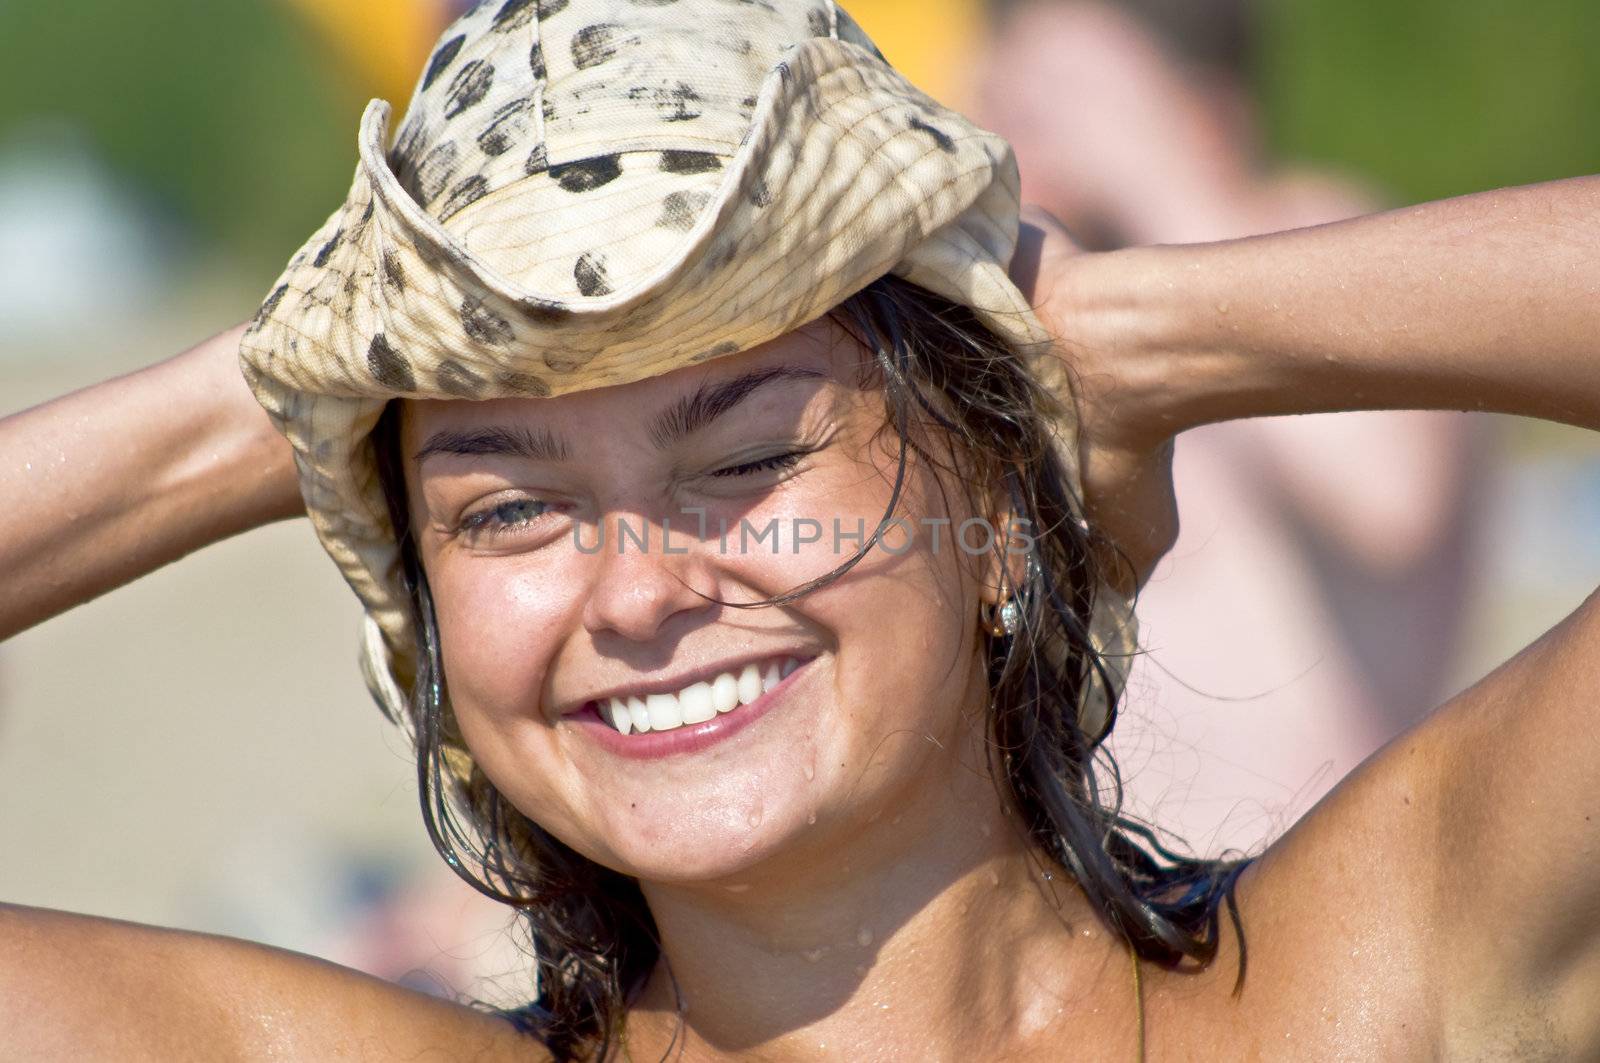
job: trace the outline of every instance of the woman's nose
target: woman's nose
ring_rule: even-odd
[[[609,631],[636,643],[654,639],[672,617],[713,607],[716,585],[697,536],[670,522],[650,521],[631,513],[606,519],[597,532],[597,542],[583,542],[585,552],[596,554],[597,573],[582,611],[584,627],[593,635]]]

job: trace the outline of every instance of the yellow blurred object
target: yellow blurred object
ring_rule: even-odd
[[[946,105],[960,109],[971,95],[972,60],[987,36],[982,0],[843,0],[841,5],[858,21],[887,57],[890,63],[916,86]]]
[[[431,48],[448,19],[447,0],[289,0],[290,4],[332,45],[363,92],[392,101],[397,113],[403,110]]]
[[[391,101],[402,112],[430,49],[450,17],[450,0],[287,0],[334,47],[364,91]],[[983,0],[847,0],[843,5],[881,47],[890,62],[917,86],[944,103],[960,108],[970,95],[970,59],[986,37]]]

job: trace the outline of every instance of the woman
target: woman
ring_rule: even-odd
[[[352,199],[293,265],[243,344],[250,381],[297,449],[293,458],[232,370],[240,333],[0,423],[15,508],[0,526],[0,555],[13,579],[0,624],[8,633],[209,541],[305,509],[375,618],[367,659],[379,699],[415,726],[434,840],[447,857],[525,910],[540,948],[536,1004],[505,1022],[318,963],[243,943],[30,910],[4,911],[0,1009],[18,1055],[74,1058],[285,1056],[594,1057],[1236,1058],[1587,1057],[1600,1048],[1597,834],[1587,782],[1596,753],[1593,602],[1372,760],[1243,870],[1143,856],[1093,768],[1093,748],[1115,717],[1117,596],[1134,592],[1177,530],[1169,475],[1172,439],[1191,426],[1240,417],[1361,408],[1483,408],[1600,427],[1592,253],[1600,186],[1593,178],[1501,192],[1315,229],[1217,245],[1081,255],[1047,217],[1032,216],[1019,246],[971,244],[968,270],[909,251],[916,286],[856,258],[806,284],[848,289],[780,330],[751,287],[722,288],[678,329],[716,318],[730,349],[641,370],[590,333],[660,339],[664,317],[632,322],[621,266],[669,279],[683,244],[630,260],[634,242],[525,258],[528,272],[559,259],[578,291],[511,310],[462,235],[537,230],[527,219],[471,230],[471,206],[536,199],[494,197],[436,156],[448,125],[404,124],[392,172],[372,162],[376,113]],[[562,26],[550,10],[510,0],[437,52],[412,113],[468,114],[490,94],[475,49],[529,48],[485,34],[537,29],[541,83],[557,35],[574,71],[645,52],[674,5],[615,5],[611,21]],[[817,178],[750,196],[749,169],[774,128],[796,131],[767,161],[808,159],[804,97],[832,56],[860,77],[884,76],[834,11],[766,80],[733,164],[654,149],[672,180],[724,170],[751,208],[765,210]],[[951,216],[1006,184],[1006,166],[953,116],[895,105],[900,168],[968,151],[985,180]],[[571,192],[643,173],[636,160],[539,171],[530,151],[483,151]],[[667,226],[709,257],[729,198],[695,200],[689,187]],[[965,288],[1001,250],[1034,309],[1007,310]],[[889,197],[900,211],[821,226],[831,239],[917,227],[921,196]],[[520,338],[540,338],[541,397],[519,375],[463,400],[428,395],[530,368]],[[420,290],[446,296],[385,304],[383,343],[346,294],[363,284],[393,300]],[[644,92],[624,96],[681,123],[710,93]],[[68,479],[31,483],[31,456],[66,452]],[[1034,317],[1057,343],[1043,351],[1006,324]],[[882,160],[869,153],[833,187],[843,194]],[[886,81],[838,99],[912,98]],[[573,97],[533,111],[557,129]],[[1071,372],[1071,396],[1039,387]]]

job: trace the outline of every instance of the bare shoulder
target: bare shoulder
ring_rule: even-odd
[[[1600,719],[1600,597],[1598,592],[1539,639],[1367,760],[1265,854],[1240,882],[1252,978],[1288,978],[1315,995],[1319,1012],[1386,1026],[1391,1037],[1422,1026],[1421,1044],[1444,1049],[1451,1058],[1591,1058],[1600,1051]]]
[[[548,1058],[537,1044],[500,1019],[417,993],[311,957],[242,941],[36,909],[0,905],[0,1023],[9,1051],[36,1060],[451,1060],[492,1061]]]

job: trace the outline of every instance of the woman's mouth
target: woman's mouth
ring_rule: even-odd
[[[789,678],[810,663],[809,657],[777,656],[721,672],[673,691],[602,698],[585,703],[581,710],[567,717],[610,751],[632,757],[653,757],[697,750],[732,734],[766,713],[788,685]]]
[[[752,662],[735,671],[722,672],[709,680],[696,682],[675,693],[656,693],[645,696],[611,697],[595,704],[600,717],[622,734],[666,731],[704,723],[755,701],[764,693],[772,690],[801,664],[794,656],[759,663]]]

